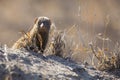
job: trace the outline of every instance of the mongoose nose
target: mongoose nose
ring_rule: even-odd
[[[44,25],[42,22],[40,26],[42,28]]]

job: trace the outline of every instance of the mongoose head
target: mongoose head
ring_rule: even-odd
[[[40,32],[49,32],[51,24],[51,20],[47,17],[38,17],[35,21],[36,26],[37,25],[39,33]]]
[[[49,32],[51,25],[51,20],[49,18],[45,17],[39,17],[35,20],[35,24],[37,28],[37,32],[38,32],[36,35],[36,44],[38,47],[40,51],[41,49],[41,52],[43,52],[45,48],[48,41],[49,33]],[[41,38],[41,42],[40,40]],[[39,37],[39,35],[40,35],[40,36]]]

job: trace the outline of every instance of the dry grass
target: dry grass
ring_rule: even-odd
[[[119,50],[120,46],[119,48],[119,43],[116,44],[115,47],[111,47],[110,49],[110,46],[114,46],[115,45],[110,44],[112,43],[112,39],[111,41],[107,36],[106,38],[106,33],[107,29],[109,26],[110,22],[109,15],[107,15],[105,19],[105,29],[102,35],[102,33],[101,33],[96,36],[96,39],[100,39],[98,40],[102,42],[102,44],[101,48],[98,46],[100,45],[98,45],[94,43],[95,44],[91,43],[90,42],[90,47],[92,51],[92,52],[98,61],[98,64],[95,65],[97,69],[102,70],[109,70],[120,69],[120,48]],[[94,61],[92,58],[92,62],[94,66]],[[97,46],[94,46],[95,45]]]
[[[89,64],[94,66],[96,68],[100,70],[109,70],[120,69],[120,47],[118,43],[114,46],[116,47],[109,48],[110,42],[112,42],[111,40],[104,35],[103,36],[102,38],[101,33],[99,33],[96,37],[95,35],[96,42],[95,40],[93,41],[94,43],[91,42],[90,45],[88,42],[87,44],[85,39],[83,39],[83,36],[79,34],[79,36],[78,33],[80,33],[80,32],[77,26],[75,25],[74,25],[68,29],[66,29],[63,31],[59,31],[55,28],[53,31],[52,36],[49,38],[52,40],[49,40],[49,47],[47,49],[48,52],[46,53],[50,54],[50,50],[53,55],[59,56],[63,58],[67,58],[68,57],[76,61],[77,62],[83,62],[87,61],[86,59],[93,55],[93,58],[92,56],[91,61],[92,63],[89,62]],[[99,47],[99,44],[95,43],[100,41],[101,41],[102,41],[102,47]],[[88,46],[85,45],[89,44]],[[80,36],[79,38],[77,37]]]
[[[55,26],[54,26],[50,32],[50,36],[48,46],[47,46],[45,54],[48,55],[54,55],[59,56],[63,58],[70,58],[76,61],[80,61],[80,60],[84,62],[85,58],[87,53],[85,52],[89,51],[87,49],[89,48],[85,47],[86,43],[85,45],[83,38],[82,39],[82,35],[80,35],[80,32],[77,26],[75,25],[74,25],[68,29],[66,29],[63,31],[57,30]],[[86,53],[84,54],[81,53]]]
[[[49,40],[47,47],[45,51],[45,54],[48,55],[54,55],[58,56],[63,57],[63,55],[65,51],[64,47],[65,49],[65,43],[63,37],[64,39],[64,33],[62,31],[56,30],[56,29],[55,25],[53,25],[50,31]]]
[[[119,47],[115,48],[115,50],[113,50],[113,52],[109,52],[109,51],[107,51],[108,49],[104,49],[103,51],[102,49],[98,48],[96,49],[94,47],[93,44],[90,44],[90,45],[92,52],[97,59],[98,60],[98,64],[94,65],[96,68],[100,70],[114,70],[114,69],[120,69],[120,64],[119,63],[120,63],[120,50]],[[106,51],[108,52],[108,54],[105,53]],[[95,59],[93,60],[93,64]],[[110,53],[110,54],[109,53]],[[109,54],[109,55],[108,54]]]

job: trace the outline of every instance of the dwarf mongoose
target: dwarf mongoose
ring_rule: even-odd
[[[23,36],[16,42],[14,44],[12,47],[14,49],[23,48],[27,48],[28,50],[28,48],[32,50],[38,51],[38,50],[42,52],[44,51],[47,43],[48,42],[49,32],[51,25],[51,20],[49,18],[45,17],[38,17],[35,21],[33,28],[28,32],[23,34],[25,35]]]

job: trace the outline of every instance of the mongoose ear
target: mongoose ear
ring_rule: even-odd
[[[38,19],[37,17],[34,22],[35,25]]]

